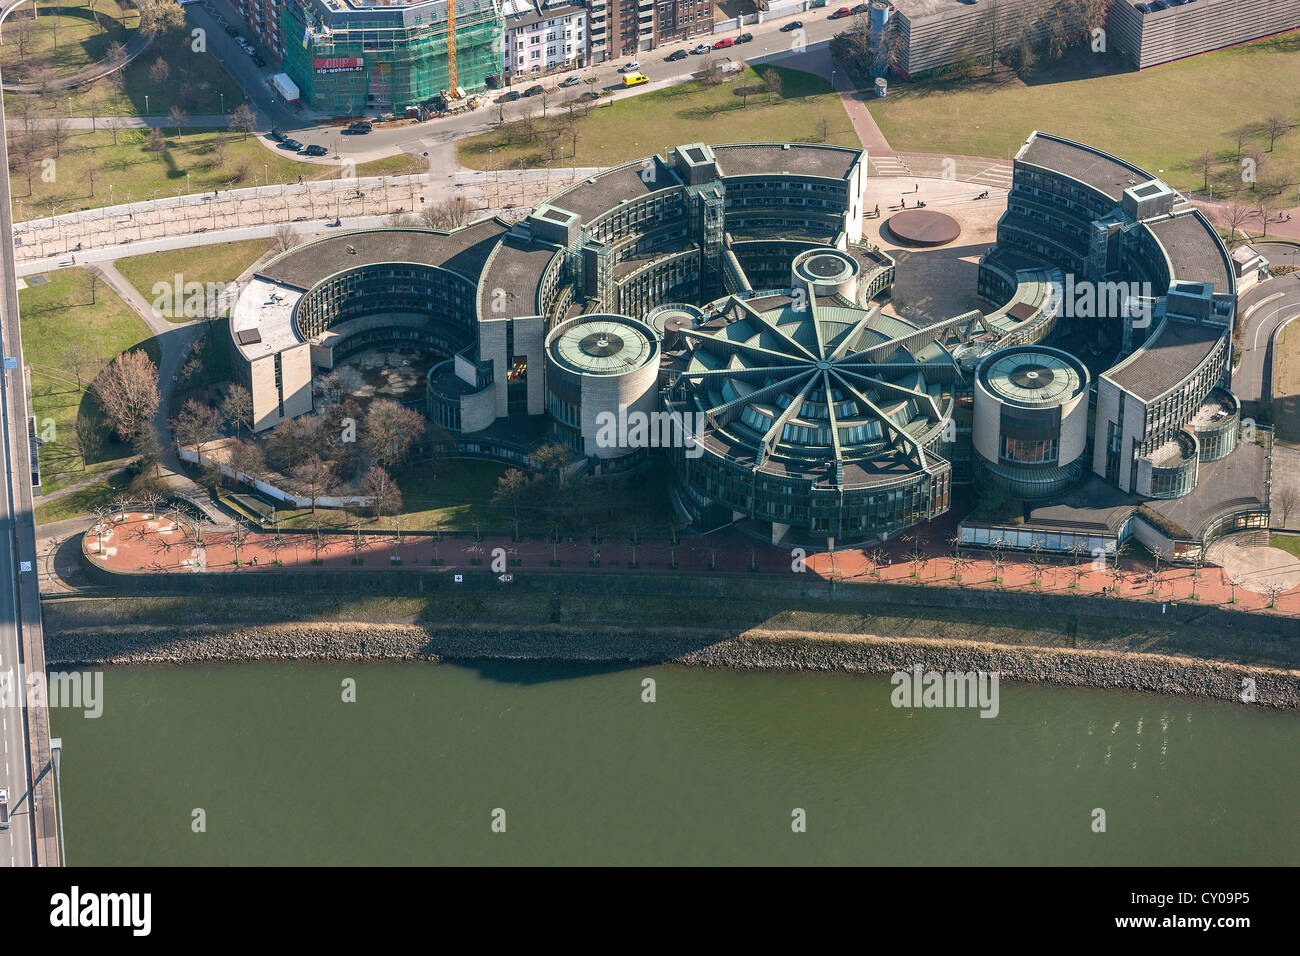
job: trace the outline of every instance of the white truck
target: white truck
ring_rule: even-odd
[[[9,828],[8,798],[7,789],[0,788],[0,830],[5,830]]]

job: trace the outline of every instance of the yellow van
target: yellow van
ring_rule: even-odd
[[[648,82],[648,77],[641,73],[637,72],[626,74],[621,78],[625,88],[642,84]]]

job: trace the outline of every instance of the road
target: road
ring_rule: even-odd
[[[3,421],[4,492],[0,496],[0,524],[4,529],[4,546],[0,548],[0,673],[8,676],[10,692],[0,713],[0,784],[8,789],[11,826],[0,834],[0,863],[13,866],[58,865],[53,775],[50,771],[49,717],[42,698],[35,707],[25,707],[27,674],[45,675],[33,508],[27,402],[24,379],[8,176],[0,173],[0,247],[3,251],[3,288],[0,292],[0,341],[5,362],[0,387]],[[0,170],[8,170],[7,146],[0,136]],[[0,101],[0,128],[4,122],[3,105]]]
[[[247,93],[267,127],[280,126],[306,145],[316,143],[355,161],[376,158],[402,151],[419,152],[491,129],[504,118],[507,122],[520,118],[527,109],[541,110],[540,97],[523,98],[510,104],[495,105],[469,113],[393,128],[378,127],[365,136],[341,136],[340,128],[306,108],[287,105],[268,88],[269,77],[281,71],[267,53],[268,67],[258,69],[202,3],[185,6],[191,24],[206,29],[208,48]],[[827,7],[715,34],[711,39],[734,38],[744,32],[753,35],[753,41],[711,54],[771,63],[800,53],[796,41],[805,49],[827,41],[849,23],[830,21]],[[636,54],[641,69],[652,81],[644,86],[614,93],[613,98],[637,95],[680,82],[699,72],[709,56],[691,55],[672,63],[665,58],[679,49],[689,51],[702,42],[697,37]],[[538,83],[550,89],[572,74],[591,81],[547,97],[547,109],[554,110],[592,88],[614,88],[622,80],[618,69],[631,58],[622,58],[592,67],[550,74],[538,79],[520,77],[512,87],[520,91]],[[228,22],[239,28],[239,18],[224,0],[209,0]],[[780,27],[796,17],[804,22],[804,31],[780,32]]]
[[[1274,332],[1283,324],[1300,315],[1300,273],[1293,273],[1262,282],[1243,296],[1238,309],[1239,321],[1242,325],[1242,360],[1232,375],[1232,387],[1243,402],[1266,402],[1271,400],[1272,344]],[[1265,242],[1251,244],[1274,265],[1290,265],[1300,248],[1286,244]]]

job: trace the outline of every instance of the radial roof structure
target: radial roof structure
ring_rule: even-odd
[[[734,296],[713,305],[716,317],[683,334],[689,343],[674,390],[691,410],[706,414],[704,441],[705,450],[766,473],[811,478],[818,483],[850,487],[893,479],[940,463],[926,448],[951,413],[954,364],[948,352],[923,330],[873,309],[863,309],[839,297],[769,294],[747,300]]]

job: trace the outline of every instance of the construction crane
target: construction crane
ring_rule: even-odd
[[[456,0],[447,0],[447,29],[448,93],[454,97],[458,84],[456,21]]]

